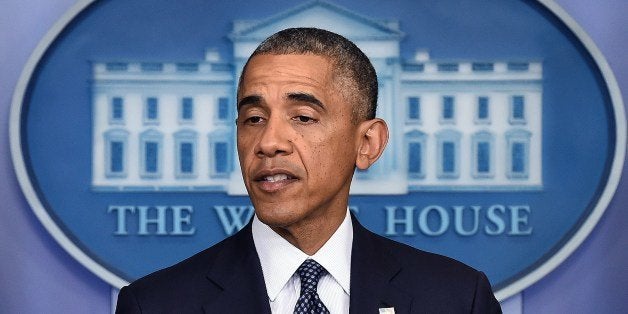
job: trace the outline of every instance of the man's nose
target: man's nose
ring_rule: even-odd
[[[255,150],[257,155],[261,157],[273,157],[277,155],[286,155],[292,153],[292,143],[289,139],[290,133],[289,123],[277,117],[271,117],[265,126],[261,131],[262,133],[260,136],[257,146]]]

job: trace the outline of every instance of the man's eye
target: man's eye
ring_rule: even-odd
[[[263,118],[259,116],[253,116],[246,119],[245,122],[246,123],[258,124],[258,123],[262,122]]]
[[[313,118],[306,116],[299,116],[295,118],[300,122],[305,123],[307,123],[314,122],[315,120]]]

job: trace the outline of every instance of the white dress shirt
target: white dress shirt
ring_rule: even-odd
[[[256,250],[260,259],[264,279],[272,313],[277,314],[293,313],[297,301],[300,295],[300,280],[299,275],[295,273],[298,267],[308,258],[313,259],[326,269],[327,273],[320,278],[317,290],[321,300],[332,314],[349,313],[351,253],[353,234],[352,223],[348,209],[346,217],[331,238],[313,256],[309,256],[283,238],[262,222],[255,215],[252,226],[252,234]]]

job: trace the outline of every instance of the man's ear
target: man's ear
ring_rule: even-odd
[[[359,135],[358,142],[358,154],[356,160],[356,167],[361,170],[366,170],[381,156],[388,141],[389,135],[387,124],[384,120],[377,118],[361,122],[358,128]]]

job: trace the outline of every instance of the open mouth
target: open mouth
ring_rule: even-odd
[[[280,173],[280,174],[262,176],[256,179],[256,181],[265,182],[271,182],[271,183],[284,181],[296,179],[296,177],[284,173]]]
[[[288,180],[295,179],[295,178],[288,175],[284,173],[279,173],[281,174],[278,174],[270,176],[266,176],[262,177],[260,181],[272,182],[276,182]]]
[[[297,176],[296,176],[285,170],[276,169],[273,171],[262,171],[256,176],[254,180],[257,184],[257,187],[264,191],[269,192],[276,192],[282,190],[286,188],[298,180]]]

